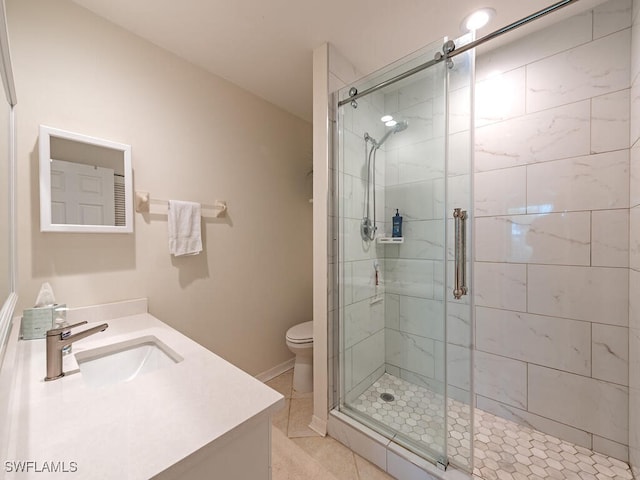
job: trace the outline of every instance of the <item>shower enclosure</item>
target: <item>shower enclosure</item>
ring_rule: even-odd
[[[471,287],[465,283],[471,276],[471,176],[473,51],[448,58],[448,53],[470,41],[470,36],[451,42],[439,41],[338,93],[338,156],[335,168],[335,210],[338,245],[338,264],[335,290],[338,294],[337,343],[337,409],[396,443],[445,469],[449,463],[470,472],[472,468],[472,358]],[[403,216],[402,229],[393,228],[392,216]]]

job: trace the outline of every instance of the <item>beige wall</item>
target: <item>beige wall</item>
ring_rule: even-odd
[[[77,306],[148,296],[151,313],[252,374],[259,374],[291,358],[283,338],[288,326],[312,318],[312,228],[311,185],[307,173],[311,168],[311,125],[246,92],[224,80],[210,74],[64,0],[9,0],[7,7],[18,98],[18,289],[21,299],[17,312],[33,303],[41,282],[50,281],[58,300]],[[211,204],[218,198],[228,201],[228,218],[203,220],[204,254],[176,259],[168,254],[167,227],[165,215],[135,215],[135,234],[128,235],[40,233],[37,156],[38,125],[43,124],[132,145],[134,188],[150,192],[153,198],[190,200]]]

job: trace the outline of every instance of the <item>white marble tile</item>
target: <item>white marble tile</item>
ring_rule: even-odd
[[[628,60],[630,56],[631,33],[628,29],[607,36],[589,43],[527,65],[527,112],[534,112],[578,101],[629,87],[630,66]]]
[[[632,31],[631,49],[632,53],[631,62],[631,72],[630,79],[632,83],[637,80],[638,74],[640,71],[640,60],[638,57],[638,53],[640,50],[640,22],[635,14],[631,31]],[[636,6],[636,1],[634,0],[634,9]]]
[[[594,39],[596,39],[631,26],[632,14],[632,0],[612,0],[595,7],[593,11],[593,33]]]
[[[328,78],[328,88],[329,92],[336,92],[342,88],[343,88],[347,85],[341,80],[333,73],[329,71]],[[330,104],[330,110],[335,113],[333,104]],[[331,118],[335,119],[335,115]]]
[[[629,180],[630,184],[630,207],[632,207],[640,205],[640,142],[637,142],[630,150],[630,176]]]
[[[434,298],[434,262],[427,260],[384,259],[384,267],[385,277],[384,284],[386,292],[402,295],[408,295],[423,298]]]
[[[399,373],[397,376],[411,383],[428,389],[434,392],[440,393],[441,395],[444,394],[444,384],[442,381],[420,375],[414,372],[408,370],[402,369],[397,369]],[[388,373],[392,373],[389,371],[396,367],[389,366]]]
[[[526,409],[527,405],[527,368],[526,363],[476,350],[475,355],[475,385],[477,393],[484,396],[508,405]]]
[[[383,300],[372,304],[368,299],[350,305],[345,308],[343,320],[344,322],[344,337],[345,347],[350,347],[383,329],[385,325],[385,304]]]
[[[386,189],[385,210],[384,218],[391,218],[395,213],[397,208],[401,212],[405,221],[434,219],[434,193],[438,187],[438,183],[442,184],[443,180],[434,180],[421,182],[391,186]]]
[[[626,269],[618,268],[532,265],[528,265],[528,311],[537,314],[591,321],[610,325],[627,326],[628,318],[628,274]]]
[[[424,71],[424,72],[403,82],[401,87],[395,93],[397,96],[397,105],[394,103],[385,102],[385,108],[390,112],[402,111],[406,109],[433,99],[437,95],[441,94],[444,87],[441,83],[440,79],[440,75],[436,75],[436,71]]]
[[[592,326],[593,343],[592,348],[593,363],[592,368],[592,377],[602,380],[627,386],[629,377],[628,373],[629,332],[628,328],[594,323]]]
[[[395,478],[407,480],[433,480],[437,477],[430,475],[413,463],[406,459],[402,456],[390,450],[387,450],[387,472]]]
[[[352,303],[353,303],[353,281],[354,283],[352,262],[338,262],[338,283],[337,287],[338,301],[340,307],[343,307]]]
[[[476,83],[475,102],[475,126],[478,127],[520,116],[525,114],[525,66],[506,72],[496,74]]]
[[[592,98],[591,139],[591,153],[597,153],[617,150],[629,147],[630,98],[630,89],[627,88],[617,92]]]
[[[533,363],[575,373],[589,376],[591,372],[591,328],[588,322],[486,308],[477,306],[476,315],[476,345],[479,350],[526,362]]]
[[[387,127],[379,120],[383,114],[382,110],[376,105],[373,96],[369,96],[358,99],[358,108],[353,110],[351,131],[357,135],[361,140],[362,152],[364,152],[364,134],[367,133],[375,138],[381,138]]]
[[[472,341],[472,331],[471,322],[472,314],[470,305],[460,303],[448,302],[447,309],[447,339],[448,343],[463,347],[470,348]]]
[[[344,130],[341,134],[340,142],[341,140],[342,147],[340,167],[340,171],[358,178],[366,179],[366,162],[363,137],[356,134],[349,130]]]
[[[529,411],[572,426],[583,429],[619,443],[626,443],[628,439],[628,387],[621,386],[585,377],[529,364],[528,373]],[[600,413],[595,416],[593,412]]]
[[[591,440],[592,435],[584,431],[531,413],[524,410],[518,409],[478,395],[477,400],[477,408],[503,418],[536,430],[541,431],[584,447],[591,448],[592,444]]]
[[[578,156],[590,154],[590,100],[579,102],[531,114],[478,128],[475,132],[475,167],[478,172]]]
[[[630,92],[630,145],[634,145],[640,138],[640,75],[637,75],[635,81],[632,85]],[[640,31],[640,26],[638,28]]]
[[[459,175],[457,176],[451,176],[447,178],[447,185],[448,205],[452,208],[460,208],[468,212],[473,212],[473,200],[471,197],[471,184],[472,180],[471,175]],[[445,211],[444,196],[434,199],[435,214]],[[448,215],[452,215],[452,211],[447,213]]]
[[[385,340],[384,349],[386,353],[386,363],[414,372],[427,377],[434,378],[435,368],[435,361],[434,340],[390,329],[385,329]]]
[[[385,438],[345,415],[340,413],[336,414],[332,412],[329,416],[328,425],[328,434],[346,446],[351,450],[367,459],[383,470],[386,470],[386,450],[389,440]]]
[[[474,266],[474,292],[476,305],[498,308],[516,311],[526,311],[527,266],[523,264],[493,263],[476,262]]]
[[[635,467],[635,473],[639,473],[640,461],[640,409],[636,408],[640,403],[640,295],[631,293],[630,297],[629,308],[629,379],[630,404],[635,408],[630,408],[630,415],[629,422],[630,426],[629,437],[629,450],[631,462]],[[640,272],[632,269],[629,272],[630,287],[629,288],[630,293],[640,291]]]
[[[440,132],[440,127],[435,125],[434,112],[434,100],[429,100],[401,110],[397,112],[390,112],[396,121],[406,121],[409,127],[401,132],[391,135],[385,144],[388,149],[392,149],[404,147],[409,145],[438,137],[444,136],[444,128]],[[374,137],[378,139],[381,137]]]
[[[449,135],[449,156],[448,171],[449,175],[458,175],[469,174],[472,168],[471,159],[472,151],[470,143],[471,143],[471,131],[464,131],[458,133]]]
[[[563,214],[546,214],[475,218],[476,236],[476,260],[487,262],[534,263],[553,264],[590,265],[590,212],[574,212]]]
[[[588,42],[592,40],[592,11],[583,13],[555,23],[548,27],[530,34],[522,38],[478,56],[476,73],[477,79],[481,80],[497,72],[505,72]]]
[[[348,348],[341,351],[339,356],[340,360],[340,364],[342,367],[342,373],[344,381],[344,387],[347,394],[353,387],[353,360],[352,349]]]
[[[406,296],[400,296],[399,330],[403,332],[442,341],[444,340],[445,319],[444,318],[444,302],[439,300],[426,299]]]
[[[367,241],[363,240],[360,229],[361,219],[345,218],[342,223],[342,231],[340,236],[342,243],[343,261],[354,261],[372,259],[376,258],[376,246],[375,242]]]
[[[385,304],[385,327],[394,329],[399,330],[400,320],[400,296],[395,294],[386,293],[384,302]]]
[[[637,271],[640,271],[640,207],[635,207],[629,210],[629,267]]]
[[[385,361],[384,355],[385,345],[385,333],[383,329],[373,335],[366,338],[351,348],[352,354],[352,383],[354,386],[361,382],[366,377],[384,365]]]
[[[596,435],[593,435],[593,449],[594,451],[620,460],[628,463],[629,459],[629,447],[625,444],[618,443]]]
[[[435,138],[403,146],[396,149],[398,170],[398,183],[410,183],[419,181],[435,179],[444,177],[445,163],[445,143],[443,138]]]
[[[629,291],[631,294],[629,297],[629,326],[631,334],[634,332],[640,332],[640,295],[634,294],[632,293],[640,291],[640,272],[636,270],[630,269],[629,274]],[[639,364],[634,366],[640,375],[640,343],[637,345],[633,345],[638,348],[635,350]],[[636,379],[639,390],[640,388],[640,377]],[[637,377],[631,377],[635,379]]]
[[[527,213],[538,213],[623,208],[628,207],[629,189],[628,174],[629,170],[627,149],[613,152],[542,163],[527,166]]]
[[[361,178],[352,176],[347,174],[340,175],[340,186],[341,202],[340,207],[342,210],[340,213],[342,217],[361,220],[363,216],[363,207],[365,191],[365,181]]]
[[[527,171],[527,166],[516,167],[477,173],[474,179],[474,199],[475,216],[513,215],[526,213]]]
[[[350,275],[352,293],[351,294],[351,302],[358,302],[376,295],[375,276],[375,271],[372,260],[366,260],[362,261],[349,262],[351,265],[351,277]],[[380,266],[382,266],[382,261],[380,261]]]
[[[448,112],[449,120],[449,133],[453,134],[470,129],[471,119],[471,89],[468,87],[450,91],[449,96],[449,108]],[[437,136],[439,132],[434,131],[434,136]]]
[[[627,267],[629,263],[629,212],[626,208],[619,210],[601,210],[592,212],[592,266],[619,267]]]
[[[471,350],[465,347],[449,344],[447,347],[446,362],[447,360],[447,369],[446,373],[447,379],[447,384],[465,391],[470,391],[471,371],[472,367],[471,358]],[[438,366],[437,373],[442,376],[443,373],[442,366]],[[443,356],[436,358],[443,361]]]
[[[411,221],[403,222],[403,229],[404,243],[398,246],[398,257],[409,259],[423,259],[442,260],[444,257],[444,220],[424,220],[420,221]]]
[[[399,182],[399,174],[398,155],[399,149],[387,149],[385,152],[385,169],[384,186],[387,187],[397,185]]]
[[[330,72],[342,81],[345,85],[353,82],[360,78],[362,74],[358,72],[354,65],[348,60],[330,43],[328,45],[328,54],[329,58],[328,63],[328,68]]]

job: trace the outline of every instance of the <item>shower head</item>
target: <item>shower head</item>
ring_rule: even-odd
[[[395,124],[391,129],[386,132],[379,142],[375,142],[375,147],[380,148],[384,142],[388,139],[390,135],[400,132],[408,128],[408,121],[400,121]]]

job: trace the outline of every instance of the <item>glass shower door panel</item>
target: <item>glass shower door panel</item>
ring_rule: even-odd
[[[469,472],[473,470],[472,457],[473,420],[472,365],[472,322],[473,266],[471,249],[472,241],[472,164],[472,123],[474,50],[455,56],[448,72],[448,148],[447,172],[448,258],[446,304],[447,316],[446,355],[447,367],[447,447],[449,462]],[[454,299],[455,235],[453,212],[454,207],[466,212],[466,263],[465,268],[467,293],[458,299]],[[455,41],[457,48],[473,40],[469,34]]]
[[[446,379],[447,251],[446,247],[448,171],[447,166],[447,66],[442,62],[343,106],[339,110],[339,249],[340,372],[341,376],[340,410],[429,460],[447,462],[447,384]],[[443,43],[438,42],[415,56],[356,86],[360,91],[433,58]],[[393,216],[402,216],[402,232],[394,231]],[[348,98],[348,91],[342,91],[339,98]]]

